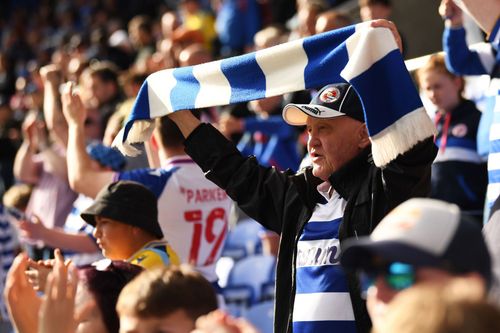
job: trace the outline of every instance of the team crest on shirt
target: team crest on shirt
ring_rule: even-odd
[[[340,92],[338,88],[334,87],[329,87],[322,92],[319,98],[322,102],[328,103],[332,103],[336,101],[340,98]]]
[[[453,136],[458,137],[463,137],[467,134],[468,130],[468,128],[465,124],[461,123],[453,127],[451,132]]]

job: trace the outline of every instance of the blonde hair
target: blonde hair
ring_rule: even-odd
[[[445,287],[425,284],[415,286],[398,294],[390,304],[386,316],[379,326],[373,329],[372,333],[466,333],[479,333],[500,332],[500,310],[486,301],[484,287],[479,281],[458,278]]]
[[[464,81],[462,77],[458,75],[452,73],[447,69],[444,55],[441,53],[437,53],[431,55],[425,64],[416,71],[416,77],[417,81],[420,86],[422,85],[422,77],[426,72],[434,71],[447,76],[452,79],[460,79],[462,82],[461,87],[458,93],[462,94],[464,87]]]
[[[12,186],[4,193],[2,201],[4,206],[9,207],[13,207],[23,211],[25,210],[28,204],[32,191],[32,186],[25,184],[17,184]]]

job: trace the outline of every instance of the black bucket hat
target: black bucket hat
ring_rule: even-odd
[[[163,238],[163,233],[158,222],[157,198],[152,192],[140,183],[131,181],[118,181],[110,184],[103,188],[98,194],[93,204],[81,213],[81,216],[86,222],[95,227],[96,223],[95,217],[100,216],[112,219],[122,223],[137,227],[149,232],[159,239]]]

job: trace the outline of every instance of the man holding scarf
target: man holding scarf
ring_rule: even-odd
[[[411,197],[427,195],[430,189],[430,166],[436,154],[433,138],[435,128],[425,111],[414,85],[404,65],[400,51],[401,41],[393,23],[381,20],[348,27],[242,56],[186,68],[160,71],[147,78],[137,98],[134,110],[122,132],[121,149],[125,152],[132,152],[128,143],[146,139],[152,118],[167,114],[177,125],[186,139],[185,150],[202,169],[206,177],[225,190],[249,216],[280,235],[276,291],[275,332],[369,332],[371,324],[355,277],[346,275],[339,266],[339,257],[344,239],[369,234],[388,211]],[[293,125],[306,125],[309,133],[308,150],[313,164],[296,174],[260,166],[254,157],[243,157],[235,146],[209,124],[202,124],[183,109],[231,103],[277,95],[296,90],[312,88],[327,84],[308,105],[287,105],[283,111],[284,120]],[[329,84],[345,80],[350,83]]]

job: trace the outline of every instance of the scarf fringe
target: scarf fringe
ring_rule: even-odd
[[[434,125],[423,107],[421,107],[407,114],[391,125],[376,135],[371,137],[372,145],[372,153],[375,165],[379,167],[383,167],[392,161],[399,155],[408,151],[419,142],[427,138],[436,134],[436,130]]]

